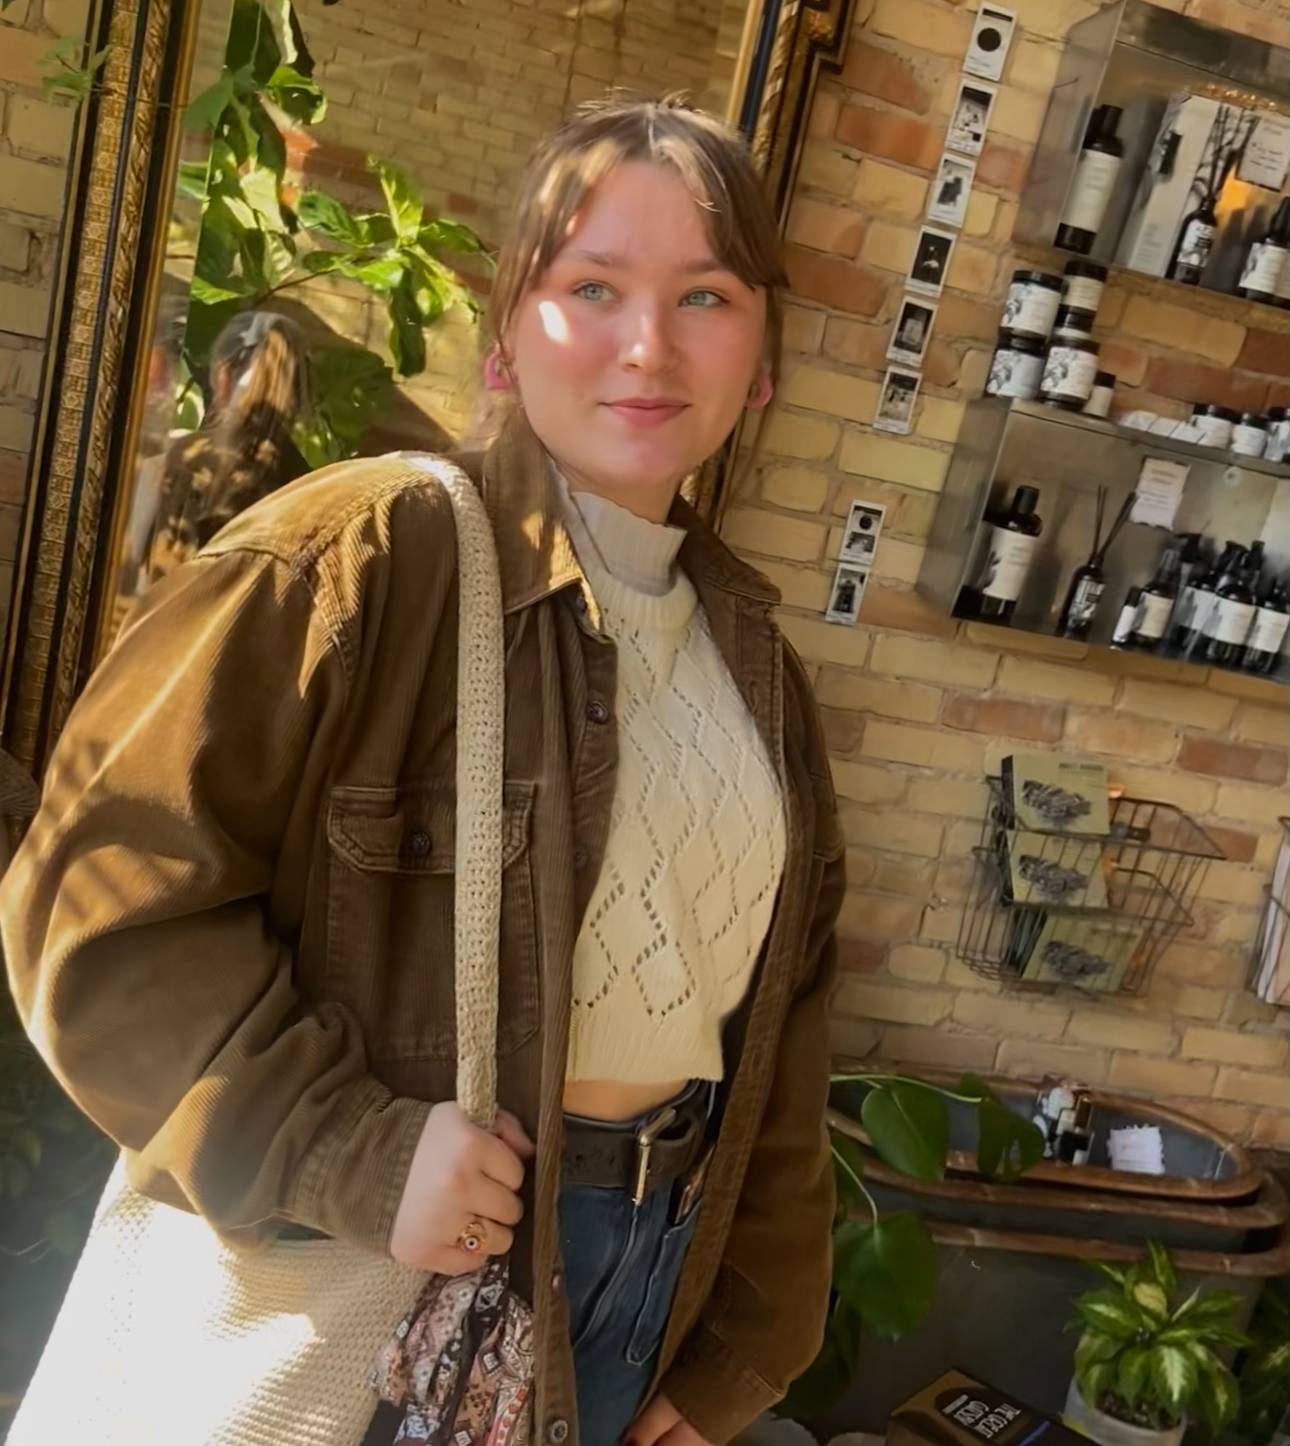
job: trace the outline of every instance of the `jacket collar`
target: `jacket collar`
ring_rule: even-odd
[[[504,611],[510,615],[582,579],[583,573],[562,518],[556,483],[545,452],[522,414],[514,415],[485,453],[459,459],[477,484],[493,525],[501,574]],[[669,514],[669,522],[687,531],[679,556],[681,565],[703,595],[705,584],[719,591],[770,605],[780,602],[780,594],[761,573],[737,558],[693,507],[678,495]]]

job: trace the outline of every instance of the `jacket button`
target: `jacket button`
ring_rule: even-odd
[[[575,846],[573,853],[573,866],[576,871],[582,871],[588,866],[590,856],[588,848],[584,845],[580,844]]]
[[[606,703],[599,699],[593,699],[587,706],[586,715],[591,724],[602,725],[608,723],[610,716],[610,711]]]
[[[567,1420],[558,1417],[551,1420],[547,1426],[546,1437],[551,1446],[562,1446],[569,1436],[569,1424]]]
[[[407,844],[409,851],[414,857],[423,858],[431,852],[431,839],[429,833],[422,829],[416,829],[409,834]]]

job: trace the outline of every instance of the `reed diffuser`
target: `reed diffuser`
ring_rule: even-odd
[[[1099,485],[1097,489],[1092,553],[1087,562],[1074,572],[1057,625],[1057,635],[1074,639],[1085,639],[1090,632],[1106,588],[1103,564],[1107,553],[1127,521],[1136,499],[1136,492],[1130,492],[1104,539],[1102,533],[1108,494],[1107,486]]]

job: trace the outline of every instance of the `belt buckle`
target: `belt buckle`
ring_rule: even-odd
[[[648,1169],[653,1147],[659,1136],[677,1120],[678,1113],[675,1107],[669,1105],[660,1110],[642,1125],[636,1136],[636,1149],[634,1169],[634,1183],[631,1197],[633,1205],[638,1208],[643,1202],[647,1193]]]

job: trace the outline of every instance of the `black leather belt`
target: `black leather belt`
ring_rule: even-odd
[[[702,1083],[688,1089],[682,1096],[639,1120],[619,1124],[566,1115],[563,1184],[625,1190],[637,1205],[660,1186],[679,1180],[698,1165],[706,1150],[712,1093],[709,1085]]]

